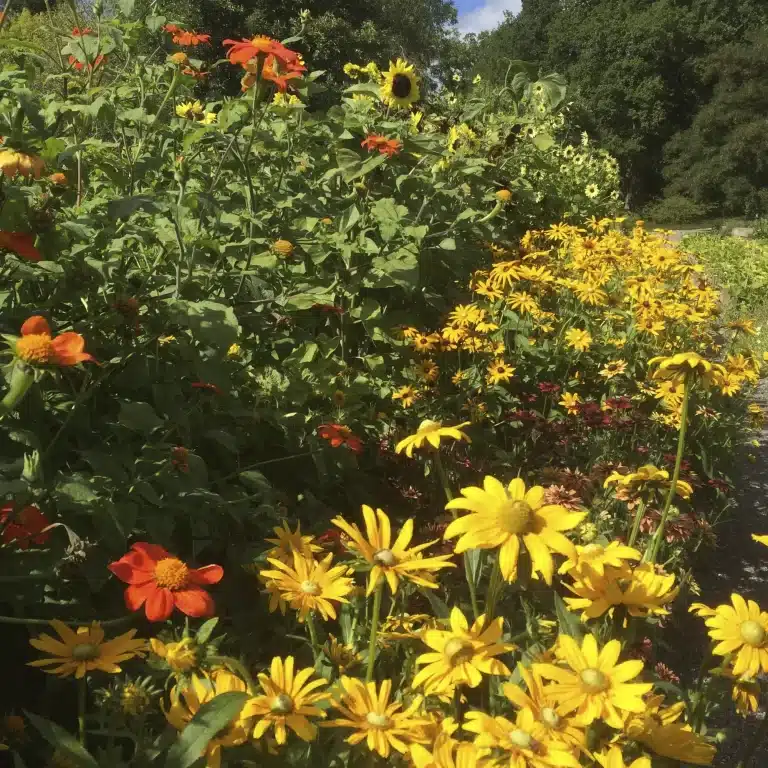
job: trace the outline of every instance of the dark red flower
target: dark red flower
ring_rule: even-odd
[[[223,395],[223,391],[216,385],[212,383],[199,381],[191,384],[192,388],[197,389],[204,390],[219,395]]]
[[[541,382],[537,384],[538,389],[543,393],[555,393],[559,392],[561,388],[559,385],[549,382]]]
[[[17,548],[25,550],[29,548],[31,544],[45,545],[51,533],[45,530],[51,524],[37,506],[32,505],[26,506],[15,512],[15,505],[11,503],[6,505],[0,509],[0,528],[2,532],[0,539],[5,544],[15,542]]]
[[[312,305],[312,310],[318,310],[328,314],[333,314],[340,315],[344,314],[344,310],[340,307],[330,304],[318,304],[320,303]]]
[[[322,424],[317,429],[318,436],[329,441],[332,447],[336,448],[345,445],[351,450],[356,453],[362,452],[363,448],[363,444],[361,440],[353,434],[350,428],[343,425],[333,424]]]
[[[176,446],[171,451],[171,462],[173,467],[180,471],[185,473],[189,471],[188,459],[189,455],[189,450],[182,446]]]

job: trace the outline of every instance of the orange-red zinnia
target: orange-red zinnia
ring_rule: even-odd
[[[126,607],[134,612],[145,606],[146,617],[151,621],[162,621],[168,618],[175,608],[191,617],[205,617],[213,615],[215,609],[214,600],[202,586],[218,583],[223,578],[223,568],[216,564],[194,569],[158,545],[144,542],[136,542],[131,550],[119,560],[110,564],[108,568],[118,578],[129,585],[124,594]]]
[[[3,506],[0,510],[0,529],[2,533],[0,537],[3,543],[14,543],[20,549],[28,549],[31,543],[42,545],[46,543],[50,535],[45,529],[51,524],[37,506],[31,505],[24,507],[17,512],[13,503]]]
[[[231,39],[223,40],[223,46],[230,46],[227,55],[232,64],[241,64],[244,68],[250,60],[260,56],[275,56],[283,65],[300,64],[299,55],[279,42],[266,36],[257,36],[251,39],[243,39],[239,41]]]
[[[353,452],[358,453],[362,452],[363,448],[362,440],[354,435],[349,427],[337,424],[322,424],[317,429],[318,436],[329,441],[332,447],[336,448],[346,444]]]
[[[361,146],[370,152],[377,151],[381,154],[390,157],[400,152],[402,148],[402,143],[397,139],[387,139],[384,135],[370,134],[361,142]]]
[[[179,45],[186,46],[195,46],[204,43],[210,43],[210,35],[187,31],[174,24],[167,24],[162,28],[172,36],[172,42]]]
[[[80,334],[73,332],[66,332],[53,338],[50,326],[44,317],[36,315],[27,319],[21,327],[21,337],[16,341],[15,348],[16,355],[20,360],[33,365],[45,365],[68,366],[75,365],[82,362],[95,360],[92,355],[84,352],[85,340]]]
[[[35,246],[35,235],[28,233],[0,231],[0,249],[8,250],[15,253],[28,261],[37,262],[42,259],[42,254]]]

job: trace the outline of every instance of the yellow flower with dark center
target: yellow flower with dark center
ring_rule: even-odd
[[[675,587],[675,576],[671,574],[657,573],[653,563],[641,563],[632,568],[627,564],[617,567],[606,567],[601,575],[588,567],[570,572],[575,583],[564,585],[577,597],[565,597],[565,602],[572,611],[582,610],[582,621],[601,616],[607,612],[611,616],[615,607],[621,605],[625,607],[629,615],[643,617],[669,615],[667,607],[678,595],[680,589]]]
[[[581,302],[594,306],[603,306],[607,303],[608,295],[599,286],[592,283],[580,282],[574,287],[574,292]]]
[[[414,387],[410,385],[407,385],[402,387],[392,394],[392,400],[399,400],[404,408],[408,408],[412,406],[415,401],[419,398],[419,394]]]
[[[460,327],[465,327],[476,324],[484,315],[484,311],[472,304],[464,305],[459,304],[449,315],[449,321],[456,324]]]
[[[449,153],[454,153],[464,151],[471,151],[477,148],[478,140],[477,134],[467,125],[463,123],[457,126],[451,126],[448,133],[447,148]]]
[[[323,552],[322,547],[314,543],[315,539],[312,535],[301,535],[301,522],[297,522],[296,530],[292,531],[287,521],[283,521],[282,525],[272,528],[277,538],[266,538],[267,542],[276,545],[267,552],[267,557],[280,560],[289,565],[293,562],[293,553],[297,552],[306,558],[312,559],[315,553]]]
[[[309,611],[318,611],[325,620],[336,618],[335,603],[348,603],[347,597],[353,589],[352,579],[346,576],[348,569],[345,564],[331,568],[333,555],[329,554],[319,562],[294,550],[292,566],[278,559],[268,558],[268,562],[273,566],[274,570],[262,570],[259,576],[269,581],[291,608],[298,611],[298,622],[304,622]]]
[[[599,371],[599,375],[607,380],[619,375],[623,374],[626,370],[627,365],[626,361],[620,360],[610,361]]]
[[[419,744],[410,745],[410,755],[415,768],[496,768],[497,764],[492,758],[486,758],[486,750],[482,750],[473,744],[464,742],[459,742],[445,734],[440,734],[430,750]]]
[[[490,272],[488,282],[492,287],[497,289],[507,287],[511,287],[520,277],[519,270],[520,262],[516,261],[500,261],[495,264]]]
[[[393,595],[397,590],[401,578],[427,588],[437,588],[437,582],[429,575],[439,570],[455,566],[448,555],[423,558],[419,555],[436,541],[431,541],[409,548],[413,533],[414,526],[413,519],[407,519],[393,544],[389,518],[380,508],[375,511],[366,504],[362,508],[366,531],[365,536],[356,524],[350,524],[341,517],[333,518],[331,522],[343,531],[350,539],[349,546],[372,567],[368,580],[367,595],[371,594],[382,580],[386,580]]]
[[[390,702],[392,691],[392,680],[384,680],[378,689],[375,682],[364,683],[360,680],[344,676],[341,680],[341,692],[334,696],[333,704],[343,716],[323,724],[324,726],[352,729],[353,733],[346,738],[347,743],[357,745],[365,740],[369,750],[387,759],[393,750],[405,755],[411,743],[426,743],[423,730],[430,722],[419,714],[422,704],[422,697],[416,697],[405,709],[403,703]]]
[[[614,485],[621,489],[634,494],[649,490],[668,490],[671,484],[670,476],[668,471],[659,469],[651,464],[640,466],[635,473],[622,474],[616,471],[611,473],[604,482],[604,489]],[[693,491],[692,487],[688,482],[677,480],[676,494],[685,499],[689,499]]]
[[[333,635],[329,633],[328,638],[322,649],[329,661],[338,668],[341,673],[362,663],[362,658],[352,646],[341,642]]]
[[[491,362],[487,368],[487,379],[489,383],[493,385],[509,381],[514,375],[516,368],[507,364],[503,359],[499,358]]]
[[[122,671],[118,663],[146,654],[146,641],[139,639],[134,639],[135,629],[105,642],[105,633],[96,621],[89,627],[80,627],[75,631],[59,620],[51,620],[51,624],[60,639],[44,634],[29,641],[33,647],[50,655],[50,657],[28,662],[28,666],[43,667],[58,665],[53,668],[42,671],[64,677],[74,674],[76,678],[83,678],[88,671],[99,670],[114,674]]]
[[[411,684],[414,689],[423,685],[426,695],[448,693],[457,685],[466,685],[473,688],[480,684],[483,675],[510,675],[508,667],[495,657],[514,650],[515,646],[502,642],[503,628],[503,619],[499,618],[488,622],[485,615],[480,616],[470,628],[467,619],[458,607],[454,607],[450,616],[450,630],[427,629],[423,631],[421,639],[432,651],[420,655],[416,660],[416,665],[424,667],[414,676]]]
[[[507,302],[510,307],[516,310],[521,314],[530,314],[535,315],[539,310],[539,306],[534,297],[526,292],[522,291],[510,293],[507,298]]]
[[[583,402],[580,396],[576,393],[570,393],[565,390],[561,399],[558,404],[564,407],[569,415],[577,415],[579,412],[579,404]]]
[[[310,667],[295,671],[293,656],[287,658],[273,657],[270,667],[270,674],[260,673],[258,679],[263,693],[248,700],[244,706],[240,716],[244,718],[257,718],[252,734],[254,739],[260,739],[269,728],[273,728],[278,746],[284,744],[287,738],[287,731],[291,730],[301,739],[306,742],[314,740],[317,735],[317,727],[309,718],[325,718],[325,712],[316,704],[329,699],[328,693],[318,690],[328,684],[324,678],[311,679],[315,670]]]
[[[575,546],[561,533],[576,527],[587,514],[582,512],[571,512],[562,506],[544,504],[545,489],[538,485],[526,491],[524,480],[517,477],[506,487],[495,478],[489,476],[484,479],[483,488],[471,487],[461,489],[462,498],[453,499],[446,505],[446,509],[462,509],[471,512],[453,521],[445,531],[444,537],[448,539],[460,536],[455,548],[457,554],[472,549],[499,549],[499,562],[502,574],[507,581],[516,581],[521,542],[525,545],[531,558],[534,579],[540,574],[551,585],[554,571],[553,551],[571,558],[575,556]]]
[[[556,700],[549,694],[548,689],[541,677],[533,670],[518,663],[516,670],[527,688],[527,693],[518,685],[514,683],[506,683],[502,685],[502,690],[507,699],[518,709],[527,709],[532,712],[537,722],[541,724],[546,730],[548,739],[564,744],[572,751],[584,750],[586,745],[586,735],[584,730],[574,725],[569,718],[558,714]]]
[[[435,382],[439,377],[440,367],[432,360],[424,360],[417,365],[416,368],[419,376],[425,381],[431,383]]]
[[[502,716],[493,717],[483,712],[475,711],[468,711],[463,729],[476,734],[475,745],[481,748],[502,750],[509,766],[516,768],[550,768],[555,765],[561,768],[579,768],[579,761],[564,743],[552,740],[545,726],[537,720],[530,709],[522,708],[517,712],[514,722]]]
[[[679,702],[669,707],[662,707],[664,696],[654,695],[646,699],[644,712],[628,717],[623,729],[627,737],[639,742],[660,756],[683,762],[690,765],[711,766],[716,754],[716,747],[694,732],[688,725],[678,722],[685,709],[684,702]]]
[[[591,335],[587,330],[575,329],[569,329],[564,335],[564,339],[568,345],[580,352],[588,350],[591,345],[593,340]]]
[[[38,180],[43,173],[45,165],[43,160],[38,156],[29,154],[11,149],[0,150],[0,172],[10,179],[18,175],[25,177],[31,176]]]
[[[753,336],[757,334],[757,331],[754,320],[743,319],[741,320],[732,321],[727,324],[727,327],[738,332]]]
[[[549,693],[558,703],[558,715],[573,715],[573,722],[578,725],[587,726],[597,719],[601,719],[612,728],[622,729],[627,713],[644,713],[646,705],[642,697],[651,691],[653,684],[631,683],[643,670],[643,661],[635,660],[618,663],[622,644],[617,640],[612,640],[600,649],[594,636],[589,634],[584,637],[581,647],[572,637],[560,634],[556,651],[563,662],[563,666],[546,663],[533,664],[534,671],[546,679],[554,681],[548,688]]]
[[[652,768],[651,760],[646,756],[640,757],[627,764],[624,760],[621,748],[614,745],[608,751],[601,753],[594,753],[594,758],[602,768]]]
[[[397,59],[396,63],[391,61],[389,69],[383,75],[383,81],[381,85],[381,96],[384,102],[390,106],[408,108],[420,99],[419,79],[414,70],[414,66],[401,59]]]
[[[165,661],[173,672],[182,673],[199,667],[199,647],[194,639],[188,636],[177,642],[165,643],[156,638],[149,639],[150,650]]]
[[[737,373],[731,371],[727,371],[714,378],[713,382],[720,390],[721,394],[728,396],[732,396],[738,393],[741,389],[745,381],[745,377]]]
[[[414,449],[421,449],[427,442],[433,449],[438,449],[442,440],[448,438],[458,441],[465,441],[471,444],[471,439],[461,429],[466,426],[470,426],[470,422],[463,422],[455,426],[449,426],[443,427],[441,422],[429,420],[423,420],[416,433],[405,438],[398,442],[395,448],[396,453],[404,452],[408,457],[412,459]]]
[[[605,567],[621,568],[628,561],[639,561],[643,558],[639,551],[618,541],[612,541],[607,546],[597,543],[591,543],[585,546],[577,545],[575,549],[575,558],[566,560],[562,565],[558,572],[562,574],[574,571],[580,573],[586,571],[590,571],[602,576],[605,572]]]
[[[649,367],[657,366],[652,377],[657,380],[672,380],[676,382],[682,382],[686,376],[694,376],[703,383],[708,386],[715,382],[716,376],[725,374],[725,369],[722,365],[708,361],[695,352],[686,352],[667,357],[654,357],[649,362]]]
[[[743,597],[735,593],[731,597],[732,605],[719,605],[715,610],[715,614],[705,620],[710,636],[717,644],[712,650],[713,654],[724,656],[735,654],[733,673],[736,677],[745,676],[755,678],[761,673],[768,674],[768,613],[761,610],[758,604],[751,600],[745,601]]]
[[[412,343],[416,351],[421,353],[433,351],[440,344],[440,336],[435,333],[425,334],[427,333],[419,333],[411,339]]]
[[[217,669],[208,678],[192,677],[188,684],[175,686],[170,695],[170,707],[165,713],[166,718],[171,725],[179,731],[183,731],[202,706],[221,694],[231,692],[247,692],[247,685],[241,678],[224,669]],[[244,717],[242,709],[234,718],[209,741],[205,747],[204,754],[207,768],[220,768],[223,748],[241,745],[247,741],[252,727],[252,719]]]
[[[178,117],[189,120],[195,120],[202,119],[205,115],[205,109],[199,100],[194,100],[196,101],[184,102],[176,106],[175,112]]]
[[[673,380],[660,381],[653,392],[655,398],[663,401],[665,405],[671,408],[678,408],[681,406],[684,393],[684,383]]]

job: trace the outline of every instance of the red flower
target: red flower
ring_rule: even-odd
[[[318,310],[328,314],[333,314],[340,315],[344,314],[344,310],[340,307],[330,304],[323,304],[317,303],[312,306],[312,310]]]
[[[176,446],[171,451],[171,462],[173,467],[182,472],[189,472],[189,467],[188,462],[189,450],[182,446]]]
[[[0,248],[13,252],[17,254],[28,261],[37,262],[42,259],[42,253],[34,246],[35,237],[33,234],[27,233],[0,231]]]
[[[192,388],[204,390],[211,392],[218,395],[223,395],[223,391],[216,385],[212,383],[199,381],[191,384]]]
[[[377,151],[381,154],[391,157],[401,151],[403,144],[397,139],[388,139],[384,136],[375,134],[370,134],[361,142],[361,146],[370,152]]]
[[[51,328],[44,317],[35,315],[27,319],[21,327],[21,337],[16,341],[15,350],[17,357],[28,364],[67,366],[75,365],[81,362],[96,360],[93,356],[84,352],[85,340],[80,334],[73,332],[67,332],[52,338]]]
[[[204,43],[210,43],[210,34],[199,34],[195,32],[186,31],[174,24],[166,24],[162,29],[172,35],[172,42],[182,46],[195,46]]]
[[[46,543],[50,535],[45,529],[50,525],[49,521],[36,505],[27,506],[16,512],[13,504],[8,504],[0,509],[0,528],[2,532],[0,538],[4,544],[15,542],[17,547],[24,550],[28,549],[31,543],[42,545]]]
[[[108,568],[118,578],[129,585],[125,592],[125,602],[128,610],[137,611],[144,605],[147,618],[151,621],[162,621],[167,619],[176,607],[186,615],[194,617],[207,617],[213,615],[215,608],[213,600],[203,586],[217,583],[223,578],[223,569],[218,565],[209,565],[194,570],[160,546],[144,542],[134,543],[130,551],[119,560],[110,564]]]
[[[537,384],[538,389],[543,393],[555,393],[559,392],[561,388],[559,385],[549,382],[541,382]]]
[[[98,67],[105,63],[107,59],[104,55],[100,54],[93,61],[88,64],[88,70],[98,69]],[[69,64],[77,71],[82,71],[85,65],[77,59],[73,54],[68,57]]]
[[[274,83],[280,91],[286,91],[289,85],[289,81],[301,77],[302,73],[306,71],[306,67],[297,62],[285,65],[280,64],[275,56],[269,56],[264,65],[261,74],[264,80]]]
[[[88,27],[83,28],[82,31],[79,27],[74,27],[72,31],[72,37],[78,37],[86,35],[92,34],[93,32],[92,28]]]
[[[336,448],[346,444],[352,452],[359,453],[363,451],[363,444],[359,437],[354,435],[349,427],[336,424],[322,424],[317,429],[318,436],[329,441],[332,447]]]
[[[227,56],[232,64],[239,64],[245,67],[250,60],[262,56],[275,56],[283,65],[300,64],[299,54],[287,48],[279,42],[266,36],[257,36],[251,39],[244,39],[240,41],[229,39],[223,41],[223,46],[230,46]]]

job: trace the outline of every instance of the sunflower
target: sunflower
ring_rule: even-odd
[[[653,684],[629,683],[643,671],[643,661],[633,660],[617,664],[622,647],[618,640],[612,640],[599,650],[595,636],[589,634],[584,637],[581,647],[572,637],[560,634],[558,641],[557,651],[566,666],[535,662],[533,669],[544,678],[555,682],[547,688],[549,692],[558,703],[558,715],[568,715],[574,712],[573,723],[585,726],[600,718],[613,728],[621,729],[626,715],[630,713],[643,713],[647,707],[641,697],[651,691]]]
[[[591,335],[588,331],[576,328],[567,330],[564,336],[564,338],[567,344],[578,351],[581,352],[588,350],[592,343],[593,339]]]
[[[486,476],[483,487],[470,487],[461,489],[463,498],[452,499],[445,508],[469,510],[469,514],[454,520],[443,534],[446,539],[460,536],[455,548],[457,554],[473,548],[488,549],[500,548],[499,559],[502,574],[507,581],[516,581],[521,539],[531,556],[533,576],[542,575],[547,584],[551,584],[554,570],[553,551],[571,558],[575,556],[575,547],[561,532],[577,527],[587,513],[569,512],[564,506],[544,504],[545,489],[538,485],[526,491],[524,481],[519,478],[512,480],[506,488],[497,478]]]
[[[144,656],[146,649],[146,641],[134,638],[135,628],[111,640],[104,642],[104,632],[96,621],[89,627],[81,627],[74,631],[61,621],[55,619],[50,622],[60,639],[44,634],[29,641],[33,647],[52,656],[28,662],[28,666],[41,667],[58,665],[44,671],[64,678],[73,674],[79,679],[84,677],[86,673],[96,669],[113,674],[121,672],[119,663],[137,656]]]
[[[247,692],[247,685],[241,678],[224,669],[218,669],[211,674],[209,678],[193,677],[186,686],[177,685],[170,693],[171,704],[165,715],[169,723],[179,731],[184,730],[202,706],[221,694],[231,692]],[[204,751],[206,768],[220,768],[222,760],[221,753],[223,747],[238,746],[247,741],[251,728],[251,720],[243,716],[242,710],[206,744]]]
[[[625,763],[621,748],[614,745],[608,751],[601,753],[594,753],[594,758],[602,768],[652,768],[651,760],[646,756],[639,757],[630,763]]]
[[[622,374],[626,371],[627,365],[626,361],[620,360],[610,361],[599,371],[599,375],[607,380],[608,380]]]
[[[597,185],[593,183],[587,185],[584,191],[585,195],[589,198],[592,199],[596,198],[599,194],[599,189]]]
[[[408,408],[412,406],[415,401],[419,398],[419,394],[414,387],[410,385],[407,385],[402,387],[392,394],[392,400],[399,400],[404,408]]]
[[[768,613],[761,611],[760,607],[752,600],[747,601],[735,592],[731,597],[732,605],[720,605],[715,610],[715,614],[705,620],[711,638],[719,643],[712,649],[714,654],[724,656],[736,654],[733,671],[734,675],[755,678],[761,673],[768,674]]]
[[[389,517],[380,509],[374,510],[366,504],[362,508],[367,538],[356,524],[350,524],[341,517],[334,518],[331,522],[343,531],[351,540],[349,546],[372,566],[368,580],[367,595],[371,594],[382,580],[386,580],[393,594],[397,591],[401,577],[422,587],[436,588],[437,584],[429,574],[444,568],[456,567],[450,560],[450,555],[421,558],[421,552],[436,542],[432,541],[407,549],[413,535],[414,524],[412,519],[407,520],[393,544]]]
[[[424,743],[423,730],[430,722],[417,714],[422,704],[422,697],[417,697],[404,709],[402,703],[390,703],[393,681],[384,679],[378,690],[374,682],[363,683],[361,680],[343,676],[340,681],[342,692],[334,696],[333,703],[343,716],[323,724],[327,727],[351,728],[354,732],[345,739],[349,744],[356,745],[365,739],[369,750],[387,759],[393,749],[402,754],[407,753],[410,743]]]
[[[414,70],[414,66],[400,58],[395,62],[391,62],[388,70],[384,74],[381,89],[382,98],[389,106],[408,108],[420,99],[419,79]]]
[[[489,383],[493,385],[509,381],[513,376],[516,369],[505,362],[503,359],[499,358],[491,362],[487,368],[487,379]]]
[[[245,718],[258,718],[253,731],[253,739],[260,739],[270,727],[274,727],[276,741],[280,746],[286,742],[288,728],[301,739],[306,742],[314,740],[317,734],[317,728],[308,718],[325,718],[325,713],[316,704],[328,699],[328,694],[317,690],[327,685],[327,681],[322,678],[311,680],[314,668],[305,668],[294,672],[294,657],[288,656],[287,658],[273,657],[269,675],[262,673],[257,677],[263,693],[247,701],[243,708],[240,717]]]
[[[502,716],[493,717],[483,712],[471,711],[467,713],[463,729],[477,735],[474,742],[477,747],[486,749],[490,748],[503,750],[510,766],[517,768],[550,768],[554,766],[561,768],[579,768],[580,763],[565,744],[550,740],[549,733],[543,724],[538,722],[530,708],[521,708],[517,713],[514,722]]]
[[[320,562],[294,551],[293,556],[293,568],[278,559],[267,559],[275,570],[262,570],[259,575],[270,582],[292,609],[297,610],[299,622],[303,622],[310,611],[318,611],[325,620],[336,618],[335,602],[346,603],[353,586],[351,578],[346,576],[348,569],[346,565],[330,567],[334,555],[329,554]]]
[[[427,443],[437,450],[442,440],[448,438],[459,441],[465,441],[471,444],[471,439],[462,431],[463,427],[468,426],[471,422],[463,422],[454,427],[450,426],[443,427],[441,422],[429,420],[423,420],[415,434],[409,436],[398,442],[395,448],[396,453],[405,452],[406,456],[412,459],[414,449],[419,449]]]
[[[272,529],[277,538],[272,539],[267,537],[266,542],[276,545],[267,552],[267,557],[280,560],[288,565],[292,562],[294,552],[298,552],[303,556],[311,559],[315,553],[322,552],[324,548],[314,543],[314,536],[301,534],[300,522],[297,522],[297,529],[293,532],[286,520],[283,524]]]
[[[515,646],[501,642],[503,631],[503,618],[498,618],[489,623],[484,615],[480,616],[470,628],[467,619],[458,607],[453,607],[450,617],[450,630],[427,629],[422,632],[421,639],[432,651],[420,655],[416,660],[416,665],[424,667],[413,677],[412,688],[423,686],[427,694],[450,692],[456,685],[463,684],[473,688],[481,683],[483,675],[510,675],[508,667],[494,657],[513,650]]]

